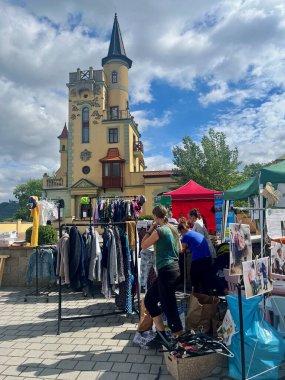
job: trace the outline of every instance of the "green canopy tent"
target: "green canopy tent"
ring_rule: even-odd
[[[273,184],[285,183],[285,161],[281,161],[281,162],[262,168],[260,172],[260,184],[264,185],[268,182],[270,182]]]
[[[267,182],[271,182],[273,184],[285,183],[285,161],[265,167],[260,170],[259,174],[254,177],[252,177],[244,182],[235,187],[224,192],[224,200],[245,200],[249,197],[255,195],[259,195],[260,184],[261,185],[265,186]]]
[[[259,174],[251,178],[237,186],[224,192],[224,198],[227,204],[229,200],[243,200],[247,199],[251,196],[260,194],[260,190],[267,182],[271,182],[273,184],[285,183],[285,161],[280,161],[282,162],[265,167],[260,170]],[[264,216],[262,211],[260,214],[260,224],[263,225]],[[262,228],[261,233],[261,246],[263,251],[263,243],[264,237]],[[227,217],[227,211],[228,207],[226,204],[225,211],[225,221]],[[263,205],[263,197],[260,195],[260,204]]]
[[[224,199],[227,200],[244,200],[253,195],[257,195],[259,192],[259,178],[257,175],[256,177],[252,177],[244,182],[233,188],[225,191],[224,194]]]

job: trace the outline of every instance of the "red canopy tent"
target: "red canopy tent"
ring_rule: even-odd
[[[216,231],[216,227],[214,205],[214,194],[218,194],[222,193],[221,191],[211,190],[203,187],[192,180],[181,187],[175,190],[163,194],[171,196],[172,200],[172,212],[174,218],[179,219],[182,215],[186,217],[188,212],[193,208],[197,208],[203,218],[206,222],[208,231]]]

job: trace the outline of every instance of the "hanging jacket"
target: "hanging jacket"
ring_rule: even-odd
[[[38,278],[40,279],[45,278],[49,278],[50,284],[54,284],[56,279],[55,276],[53,258],[52,249],[38,249],[38,251],[35,251],[30,255],[27,270],[26,281],[29,286],[34,278],[36,278],[36,271],[37,273],[36,265],[37,261],[36,254],[38,257]]]
[[[58,242],[57,247],[58,253],[57,257],[57,261],[56,274],[61,277],[65,281],[66,285],[70,283],[69,270],[69,236],[66,232],[60,239]]]
[[[70,229],[69,238],[69,273],[70,281],[72,289],[77,290],[81,288],[86,285],[87,279],[86,281],[85,267],[86,253],[84,243],[80,232],[76,226],[74,226]]]

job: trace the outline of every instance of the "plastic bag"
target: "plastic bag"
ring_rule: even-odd
[[[262,298],[261,296],[248,299],[242,297],[243,320],[244,328],[245,371],[246,378],[250,378],[254,376],[256,380],[271,380],[278,379],[278,368],[268,371],[269,369],[279,365],[284,361],[285,347],[283,338],[272,326],[262,319],[258,309],[258,305]],[[236,333],[232,338],[230,350],[234,353],[234,358],[229,358],[229,375],[235,379],[242,379],[241,365],[240,334]],[[238,297],[237,295],[227,295],[227,300],[232,317],[236,325],[236,331],[240,331]]]

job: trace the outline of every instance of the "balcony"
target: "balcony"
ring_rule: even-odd
[[[134,141],[133,147],[133,151],[134,153],[139,152],[143,154],[144,152],[143,143],[140,141],[136,141],[135,143]]]
[[[123,190],[123,179],[120,175],[120,177],[103,177],[102,180],[102,186],[104,189],[115,188],[121,188],[119,189]]]
[[[133,153],[135,158],[138,158],[143,161],[144,157],[144,153],[143,144],[141,141],[135,141],[133,145]]]
[[[113,120],[128,119],[132,118],[129,110],[123,110],[113,109],[115,110],[107,111],[106,111],[104,116],[107,118],[104,120]]]
[[[54,178],[48,177],[46,180],[46,188],[55,188],[64,187],[64,182],[63,178]]]

